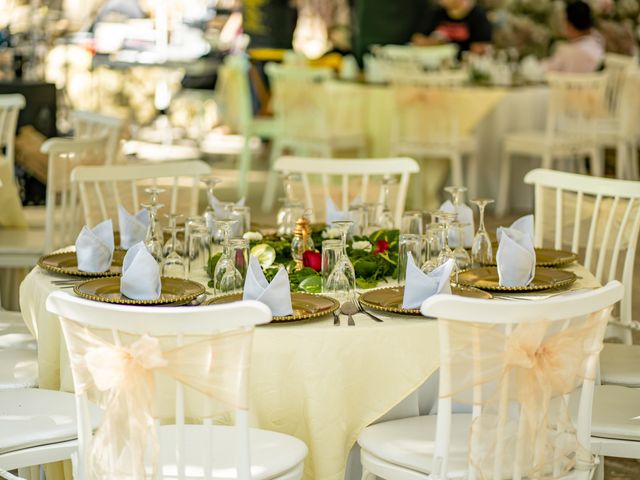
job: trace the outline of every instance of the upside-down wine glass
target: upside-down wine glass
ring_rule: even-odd
[[[214,273],[214,287],[216,294],[226,293],[230,293],[241,289],[243,285],[243,281],[241,273],[236,269],[234,260],[231,255],[230,236],[232,227],[238,220],[234,219],[216,220],[216,225],[219,226],[223,233],[223,251],[221,256],[216,265]]]
[[[210,176],[200,179],[206,185],[207,191],[207,206],[202,216],[203,216],[205,224],[209,230],[212,235],[215,233],[214,230],[216,215],[215,209],[213,208],[214,188],[223,181],[217,177]]]
[[[491,240],[486,230],[484,222],[485,214],[485,207],[489,204],[493,203],[494,199],[484,198],[472,199],[472,203],[476,205],[479,209],[479,226],[473,240],[472,249],[472,262],[474,266],[480,266],[492,263],[493,261],[493,249]]]
[[[184,278],[186,269],[186,263],[182,253],[178,249],[179,243],[177,239],[177,232],[184,232],[184,228],[177,226],[177,218],[181,216],[177,214],[164,215],[169,218],[169,228],[171,235],[170,241],[166,241],[164,253],[165,254],[162,265],[162,276]],[[167,246],[169,246],[168,252],[167,250]]]
[[[154,203],[144,203],[140,205],[147,210],[150,219],[145,238],[144,243],[147,249],[157,262],[161,264],[163,260],[163,239],[157,220],[157,211],[164,206],[163,204],[152,202]]]
[[[470,255],[464,247],[462,241],[453,249],[453,253],[456,260],[457,271],[464,270],[470,267],[471,261]],[[464,228],[468,225],[456,220],[450,224],[450,227],[454,229],[458,238],[464,238]]]
[[[460,213],[464,194],[467,190],[467,188],[463,186],[447,186],[444,190],[451,195],[451,199],[457,219],[460,219],[459,215]],[[449,240],[450,246],[453,247],[461,246],[464,247],[464,234],[460,237],[456,228],[451,233]]]
[[[396,179],[393,177],[387,177],[382,180],[382,209],[380,213],[379,221],[379,225],[381,229],[390,230],[394,229],[395,225],[393,215],[389,207],[389,203],[390,187],[396,183]]]
[[[333,293],[338,297],[341,302],[354,300],[355,294],[355,270],[347,254],[347,235],[353,223],[352,221],[337,221],[332,224],[340,230],[341,238],[341,253],[332,272],[330,274],[327,280],[326,291]]]
[[[177,229],[177,233],[184,232],[184,227],[177,227],[178,219],[183,216],[180,214],[165,214],[165,216],[168,220],[168,226],[163,230],[169,232],[169,237],[165,243],[164,242],[163,253],[164,257],[167,257],[174,248],[178,254],[183,255],[186,253],[186,249],[182,241],[177,238],[177,234],[174,239],[173,233],[173,229]]]

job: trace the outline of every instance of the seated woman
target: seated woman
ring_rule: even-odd
[[[420,46],[425,46],[449,43],[455,43],[459,48],[459,55],[465,51],[481,54],[486,52],[491,43],[492,37],[492,27],[483,9],[472,0],[439,0],[437,8],[427,16],[420,33],[415,33],[412,38],[412,44]]]
[[[567,3],[565,11],[565,32],[568,42],[558,46],[555,54],[543,63],[547,72],[587,73],[596,71],[601,67],[605,54],[604,41],[600,34],[593,30],[593,17],[589,4],[581,0]]]

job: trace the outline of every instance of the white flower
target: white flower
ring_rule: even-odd
[[[246,239],[250,241],[260,241],[263,239],[263,235],[259,232],[254,232],[248,231],[250,232],[245,232],[243,235],[243,239]]]
[[[367,252],[371,252],[372,250],[372,244],[368,241],[364,240],[362,241],[354,241],[352,245],[352,249],[357,250],[362,250]]]
[[[336,228],[329,228],[322,232],[322,238],[329,239],[339,238],[340,236],[340,230]]]

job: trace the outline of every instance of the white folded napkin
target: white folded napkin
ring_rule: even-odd
[[[78,270],[86,272],[104,272],[110,269],[114,248],[114,239],[112,221],[108,219],[97,225],[92,229],[84,225],[75,242]]]
[[[522,217],[513,222],[509,228],[509,229],[516,230],[526,235],[530,238],[532,243],[534,243],[534,215],[530,214]],[[498,227],[496,233],[496,237],[499,243],[502,235],[502,231],[506,229],[506,227]]]
[[[251,255],[244,285],[243,300],[256,300],[261,302],[268,306],[274,316],[285,316],[293,314],[290,289],[289,278],[286,270],[281,266],[271,283],[268,282],[256,257]]]
[[[150,221],[148,212],[145,208],[132,215],[122,206],[118,205],[118,215],[120,235],[120,246],[125,249],[128,249],[137,243],[144,240],[149,226]]]
[[[467,204],[461,204],[459,208],[458,217],[457,221],[466,225],[463,230],[464,232],[464,248],[471,248],[474,236],[474,218],[472,209]],[[441,211],[449,213],[456,213],[455,207],[451,201],[447,199],[440,207]],[[449,243],[452,248],[458,245],[458,233],[455,229],[451,229],[449,233]]]
[[[518,230],[510,228],[502,228],[500,236],[500,240],[496,256],[497,267],[500,285],[507,287],[525,286],[530,284],[535,275],[536,255],[532,239],[529,235]]]
[[[450,277],[455,264],[453,259],[450,259],[442,265],[429,273],[425,273],[418,268],[415,263],[411,254],[409,253],[408,258],[402,308],[407,309],[418,309],[426,299],[438,293],[451,294]]]
[[[140,300],[154,300],[159,298],[161,294],[161,288],[160,267],[154,258],[148,251],[143,242],[139,242],[130,248],[125,255],[123,262],[123,267],[120,285],[120,290],[122,294],[131,299]]]
[[[226,216],[224,205],[225,202],[220,201],[216,196],[208,192],[208,200],[210,205],[215,211],[216,218],[220,219],[224,219]],[[241,207],[245,205],[245,197],[242,197],[241,199],[234,203],[234,206]]]
[[[347,221],[352,220],[351,215],[349,211],[338,210],[338,209],[331,197],[326,197],[326,224],[331,226],[334,222],[341,221]],[[358,194],[349,205],[352,206],[357,205],[361,203],[361,198]]]

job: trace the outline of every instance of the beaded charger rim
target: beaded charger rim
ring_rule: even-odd
[[[59,252],[41,256],[37,262],[37,266],[51,273],[61,274],[75,277],[94,278],[114,277],[122,275],[120,271],[110,271],[116,261],[116,266],[121,267],[127,250],[119,248],[115,248],[110,270],[103,272],[88,272],[77,270],[77,258],[75,250],[71,251]],[[75,265],[64,267],[59,266],[60,262],[66,260],[72,262],[75,260]]]
[[[206,291],[205,286],[195,281],[174,277],[161,277],[161,295],[158,299],[148,300],[137,300],[128,298],[124,296],[116,297],[108,297],[103,295],[97,294],[96,289],[99,287],[115,289],[119,292],[120,286],[120,277],[112,276],[91,279],[74,286],[73,291],[78,296],[89,300],[113,304],[146,306],[153,305],[166,305],[173,304],[177,305],[191,301]],[[169,297],[166,295],[173,295]]]
[[[462,285],[488,291],[513,292],[528,292],[546,290],[554,288],[562,288],[570,286],[577,280],[577,276],[572,272],[555,268],[543,267],[537,268],[534,278],[529,285],[510,287],[499,285],[497,278],[498,278],[497,266],[488,267],[472,268],[461,271],[458,275],[458,282]],[[489,280],[489,278],[494,278],[494,280]]]

